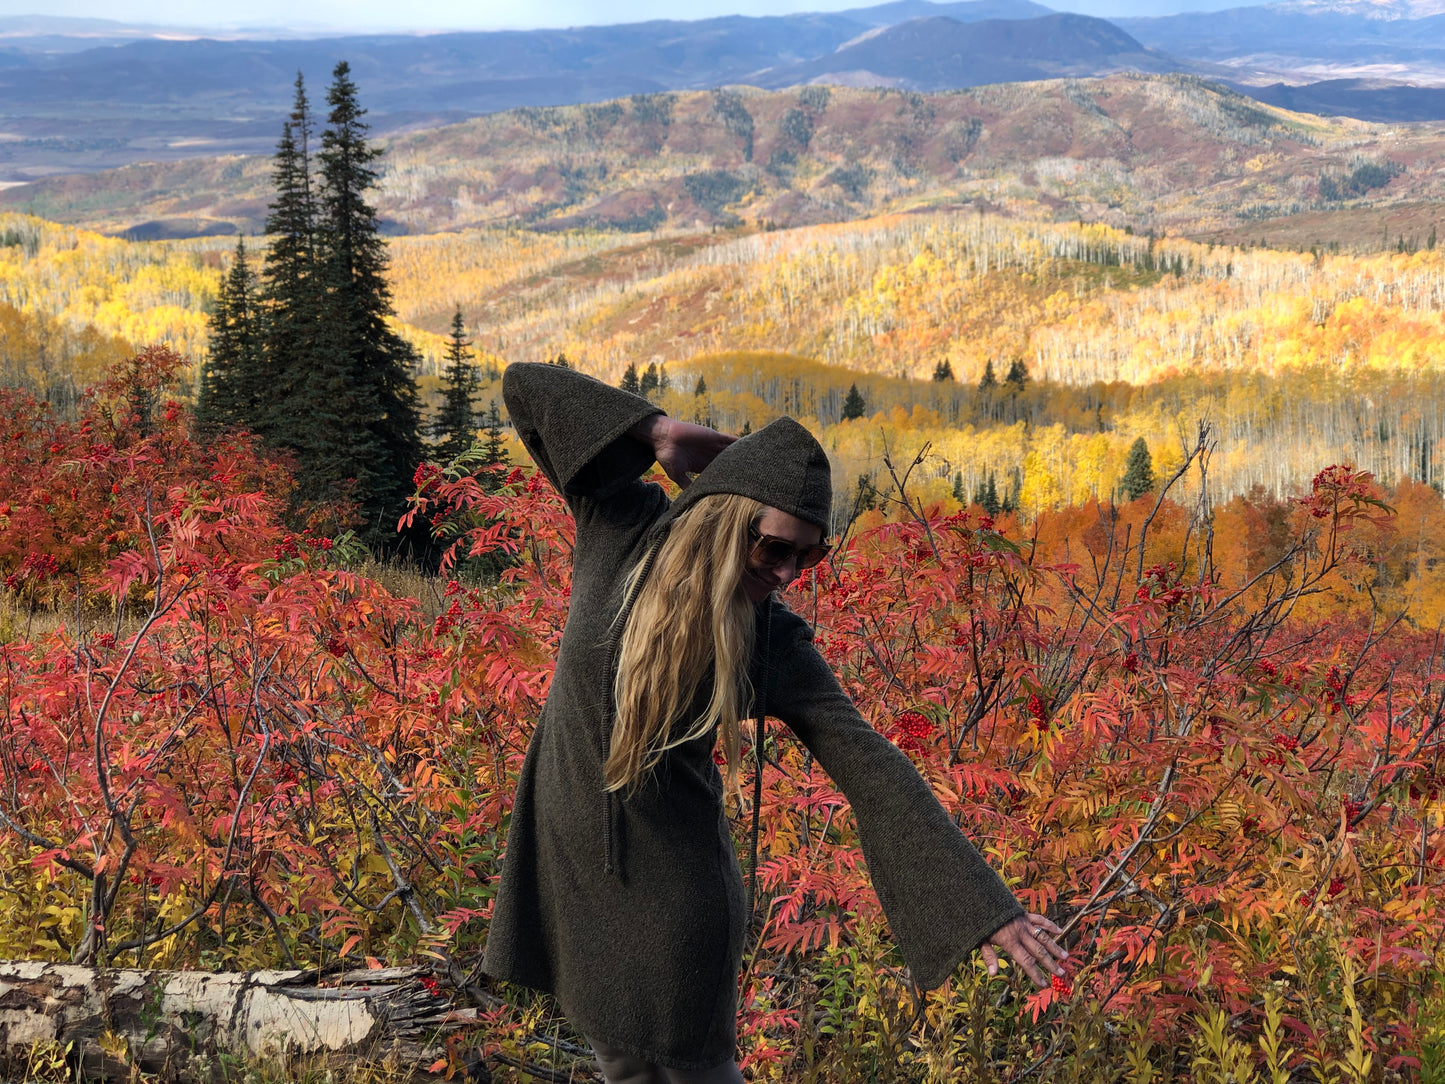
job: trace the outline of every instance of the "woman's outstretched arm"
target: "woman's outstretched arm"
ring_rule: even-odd
[[[870,875],[893,933],[918,985],[928,990],[944,981],[963,958],[980,949],[991,972],[998,970],[997,949],[1006,952],[1036,983],[1047,984],[1065,953],[1052,939],[1061,931],[1045,917],[1026,913],[1014,895],[951,819],[909,758],[861,716],[812,642],[812,633],[800,617],[775,604],[767,691],[769,712],[788,724],[850,801]]]

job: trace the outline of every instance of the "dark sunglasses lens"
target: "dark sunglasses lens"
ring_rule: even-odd
[[[786,562],[795,552],[792,546],[785,541],[778,539],[762,538],[756,548],[756,553],[759,560],[763,563],[770,566],[780,565]]]
[[[798,552],[798,569],[805,570],[814,567],[827,557],[832,547],[828,545],[814,545]]]

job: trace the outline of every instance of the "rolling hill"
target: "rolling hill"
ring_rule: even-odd
[[[1184,232],[1241,227],[1299,213],[1434,197],[1435,173],[1445,159],[1445,130],[1430,125],[1404,132],[1348,120],[1326,121],[1259,105],[1227,88],[1185,76],[1118,75],[1093,81],[1058,80],[931,94],[894,90],[809,87],[772,93],[734,90],[641,96],[593,105],[511,111],[387,139],[377,206],[392,231],[417,233],[506,224],[547,231],[594,227],[636,232],[742,226],[757,228],[849,220],[888,211],[964,206],[1025,216],[1103,221],[1140,230]],[[0,206],[114,233],[174,237],[234,229],[258,233],[271,192],[269,157],[224,157],[128,167],[113,172],[55,178],[0,193]]]

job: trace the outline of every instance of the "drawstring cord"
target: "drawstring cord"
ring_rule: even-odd
[[[754,772],[748,881],[747,885],[746,910],[752,922],[756,923],[755,905],[757,897],[756,890],[763,769],[766,759],[764,748],[766,737],[767,685],[770,674],[770,646],[772,597],[770,592],[764,604],[764,633],[759,662],[761,681],[755,685],[755,721],[753,746]]]
[[[652,544],[643,559],[642,571],[620,610],[615,621],[609,644],[607,672],[608,676],[607,697],[608,710],[600,731],[601,761],[604,767],[609,754],[610,735],[616,716],[615,685],[617,654],[621,638],[631,611],[647,579],[667,532],[663,531]],[[607,876],[615,874],[614,845],[615,793],[604,786],[604,871]]]

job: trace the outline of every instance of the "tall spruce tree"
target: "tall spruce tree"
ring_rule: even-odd
[[[203,431],[214,431],[230,427],[252,427],[257,419],[266,382],[261,329],[259,323],[256,276],[247,259],[243,237],[238,239],[231,270],[222,281],[216,305],[208,321],[209,342],[206,360],[203,364],[197,407],[197,420]]]
[[[396,540],[392,527],[409,490],[412,471],[421,458],[420,413],[414,371],[416,352],[387,324],[394,312],[386,278],[387,254],[375,210],[365,198],[378,176],[373,164],[381,152],[367,143],[367,127],[347,61],[337,63],[327,97],[329,111],[319,156],[317,266],[325,288],[322,323],[325,329],[309,377],[308,405],[317,411],[313,432],[325,442],[314,440],[299,450],[314,484],[348,483],[363,512],[371,540],[385,545]]]
[[[1004,384],[1011,392],[1016,394],[1024,390],[1028,377],[1027,369],[1022,359],[1015,357],[1012,362],[1004,380]]]
[[[641,390],[638,372],[635,363],[630,363],[624,373],[619,386],[621,390],[634,394],[641,394]]]
[[[654,362],[649,364],[640,379],[640,394],[648,398],[659,389],[660,379],[658,365]]]
[[[487,467],[505,464],[510,462],[504,439],[500,411],[494,398],[485,417],[485,426],[483,432],[483,451],[481,465]]]
[[[471,359],[471,342],[466,338],[462,312],[458,306],[454,315],[446,356],[446,368],[443,374],[443,404],[431,428],[433,437],[438,443],[436,454],[441,460],[450,461],[469,449],[475,440],[476,420],[476,399],[479,389],[479,377]]]
[[[1138,437],[1131,446],[1126,462],[1125,473],[1121,482],[1121,488],[1126,498],[1132,501],[1152,491],[1155,485],[1155,478],[1152,466],[1152,458],[1144,437]]]
[[[866,410],[865,402],[855,383],[850,386],[842,408],[842,420],[855,420],[863,417]]]
[[[270,443],[300,452],[313,441],[312,404],[302,400],[319,341],[323,286],[314,261],[317,211],[312,179],[311,150],[313,123],[303,78],[298,70],[292,110],[285,123],[273,162],[274,201],[269,206],[265,227],[270,240],[261,277],[260,310],[264,315],[264,374],[248,425]],[[308,464],[299,463],[303,476]]]

